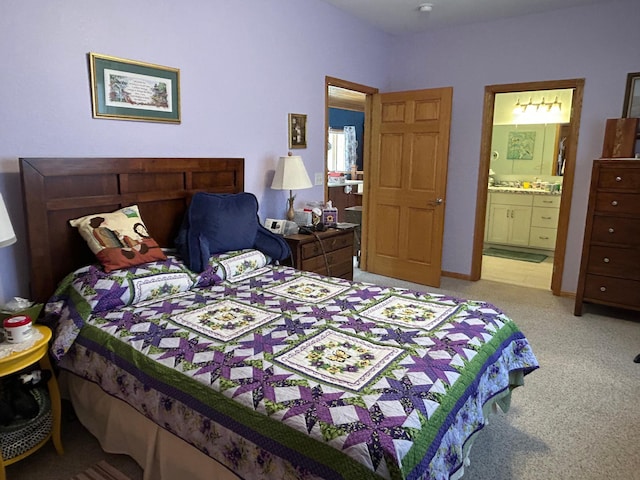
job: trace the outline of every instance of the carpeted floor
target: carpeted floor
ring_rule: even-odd
[[[492,256],[536,263],[539,263],[543,261],[547,258],[547,255],[528,252],[524,252],[506,249],[502,249],[493,247],[490,247],[483,250],[483,255]]]
[[[466,298],[488,301],[498,306],[515,321],[530,341],[541,367],[526,377],[524,387],[514,390],[510,412],[493,415],[488,426],[480,431],[472,449],[463,480],[640,480],[640,405],[640,365],[632,362],[640,350],[640,325],[637,312],[619,311],[588,305],[582,318],[573,315],[573,298],[554,297],[550,292],[484,280],[473,282],[443,277],[440,289],[409,283],[356,270],[354,280],[426,291],[435,291]],[[142,471],[131,458],[102,452],[98,443],[65,408],[63,428],[64,456],[58,456],[50,442],[28,458],[7,468],[7,479],[12,480],[30,479],[67,480],[104,459],[133,480],[142,480]]]

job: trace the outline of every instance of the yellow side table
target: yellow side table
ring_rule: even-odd
[[[0,454],[0,480],[5,480],[5,466],[21,460],[40,448],[52,437],[54,446],[58,454],[64,454],[61,439],[61,399],[56,377],[53,371],[48,354],[48,344],[52,334],[48,327],[41,325],[34,325],[34,329],[41,334],[41,338],[37,339],[33,345],[27,347],[23,350],[15,351],[6,356],[0,358],[0,377],[10,375],[37,363],[42,370],[48,370],[53,374],[47,384],[51,404],[52,424],[52,431],[39,443],[26,452],[5,461]]]

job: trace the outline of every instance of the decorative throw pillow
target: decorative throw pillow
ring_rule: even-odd
[[[106,272],[117,269],[130,267],[157,260],[163,260],[167,257],[154,239],[150,237],[140,215],[137,205],[132,205],[110,213],[101,213],[89,215],[68,221],[72,226],[78,228],[79,232],[104,268]]]
[[[209,260],[209,266],[213,267],[219,277],[223,280],[227,280],[233,282],[237,282],[249,277],[254,276],[266,269],[264,268],[267,264],[268,260],[264,253],[254,249],[241,249],[243,250],[231,251],[212,255]]]

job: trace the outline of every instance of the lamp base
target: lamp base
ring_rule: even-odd
[[[290,192],[290,196],[288,200],[288,205],[289,205],[287,213],[287,218],[289,221],[293,221],[295,217],[294,204],[294,195],[293,197],[291,190]]]

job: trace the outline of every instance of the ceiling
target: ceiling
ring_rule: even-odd
[[[371,25],[391,34],[398,35],[420,33],[442,28],[551,11],[570,7],[609,2],[613,0],[322,0],[340,9],[349,13]],[[431,12],[419,12],[419,5],[424,3],[429,3],[433,6]]]

